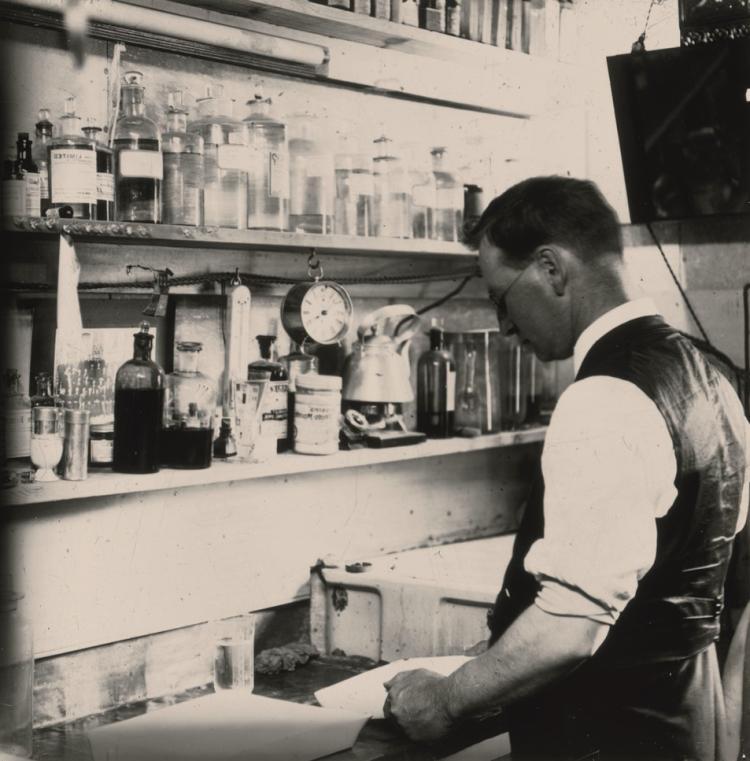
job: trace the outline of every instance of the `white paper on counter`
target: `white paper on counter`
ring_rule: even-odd
[[[315,696],[321,706],[352,711],[377,719],[383,719],[383,705],[387,694],[383,684],[400,672],[417,669],[429,669],[446,677],[472,658],[456,654],[455,656],[437,656],[402,659],[365,672],[315,692]]]
[[[237,690],[228,690],[191,700],[133,718],[91,730],[88,734],[94,761],[309,761],[351,747],[367,720],[366,716],[342,710],[333,710],[268,698]]]

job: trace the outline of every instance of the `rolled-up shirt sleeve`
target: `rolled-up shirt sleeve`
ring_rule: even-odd
[[[653,564],[656,550],[656,518],[665,514],[675,499],[676,462],[669,430],[655,404],[632,383],[601,375],[573,383],[561,396],[549,427],[541,459],[545,485],[544,512],[544,536],[531,547],[524,565],[541,583],[535,605],[552,614],[585,617],[611,625],[635,593],[638,582]]]

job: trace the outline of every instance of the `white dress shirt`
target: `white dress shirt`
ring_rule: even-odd
[[[542,468],[545,484],[544,511],[544,537],[533,544],[525,560],[525,568],[541,582],[535,605],[552,614],[586,617],[608,625],[614,624],[623,608],[634,595],[639,581],[654,563],[657,537],[655,519],[666,514],[675,499],[676,460],[668,428],[656,405],[635,384],[611,377],[595,376],[572,383],[561,396],[549,425],[542,456]],[[642,299],[621,305],[595,320],[580,336],[573,351],[576,374],[592,345],[612,329],[632,319],[658,313],[651,299]],[[746,427],[748,459],[738,531],[746,520],[750,474],[750,423]]]

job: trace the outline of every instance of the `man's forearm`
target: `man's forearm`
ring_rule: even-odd
[[[531,693],[569,671],[592,654],[601,625],[587,618],[553,616],[532,604],[490,649],[466,664],[448,678],[446,686],[449,713],[455,719],[486,714],[491,707],[499,708]]]

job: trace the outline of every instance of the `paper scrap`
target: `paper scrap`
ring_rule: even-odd
[[[310,761],[351,747],[367,720],[366,716],[347,711],[322,708],[263,697],[239,690],[228,690],[157,710],[151,713],[91,730],[88,735],[94,761],[241,761]]]

